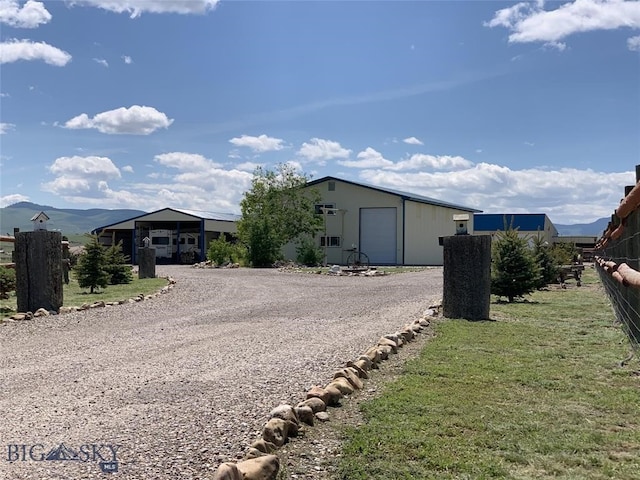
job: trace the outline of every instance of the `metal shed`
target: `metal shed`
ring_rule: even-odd
[[[132,263],[137,264],[137,249],[143,245],[143,239],[147,237],[151,239],[152,247],[156,248],[156,255],[158,263],[192,263],[205,260],[208,243],[223,235],[230,239],[237,231],[238,215],[212,212],[198,212],[169,208],[165,208],[113,224],[96,228],[91,233],[97,235],[101,244],[108,246],[122,242],[124,253],[130,256]]]
[[[558,231],[547,215],[543,213],[537,214],[474,214],[474,230],[476,234],[485,234],[492,235],[499,231],[504,231],[509,228],[513,228],[518,230],[518,234],[523,237],[534,237],[539,235],[550,244],[554,243],[558,236]]]
[[[316,212],[323,217],[323,229],[316,239],[317,244],[324,252],[327,264],[344,264],[353,247],[367,254],[372,265],[443,265],[443,250],[439,243],[439,237],[456,234],[456,226],[453,220],[453,214],[481,212],[475,209],[411,193],[384,188],[329,176],[307,183],[306,188],[316,188],[322,197],[316,208]],[[296,259],[295,245],[287,245],[284,252],[287,258]]]

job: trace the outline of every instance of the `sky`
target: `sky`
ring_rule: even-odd
[[[152,211],[168,207],[206,212],[240,213],[240,200],[249,188],[256,168],[272,169],[287,162],[313,180],[328,176],[422,195],[492,213],[546,213],[555,224],[587,223],[612,214],[624,193],[624,185],[635,185],[635,166],[640,163],[640,1],[573,0],[565,2],[409,1],[60,0],[56,1],[0,0],[0,207],[24,200],[60,208],[129,208]]]

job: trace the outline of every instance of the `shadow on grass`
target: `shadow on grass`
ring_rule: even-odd
[[[542,302],[535,300],[531,300],[524,298],[520,298],[516,299],[512,302],[500,298],[490,303],[495,304],[504,305],[515,304],[544,305],[550,303],[548,302]]]

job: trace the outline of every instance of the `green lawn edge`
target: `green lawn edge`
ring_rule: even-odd
[[[135,274],[131,283],[118,285],[108,285],[106,288],[97,290],[93,293],[89,293],[89,289],[80,287],[75,279],[72,270],[69,284],[63,284],[63,307],[79,307],[87,303],[91,304],[97,302],[116,302],[125,301],[140,295],[149,295],[157,292],[167,285],[169,281],[166,277],[160,277],[139,279]],[[1,316],[10,316],[15,313],[17,308],[15,292],[12,293],[9,299],[0,301],[1,311]]]
[[[620,362],[629,354],[630,346],[592,269],[587,269],[581,289],[572,284],[566,289],[552,288],[529,295],[525,301],[513,304],[491,303],[491,321],[475,322],[438,318],[433,323],[435,334],[418,358],[408,361],[401,377],[387,386],[381,396],[361,404],[365,424],[356,428],[347,427],[337,478],[348,480],[371,479],[472,479],[496,478],[513,479],[640,479],[640,379],[637,359],[623,367]]]

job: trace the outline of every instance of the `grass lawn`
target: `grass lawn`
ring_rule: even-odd
[[[423,350],[420,357],[408,363],[400,379],[387,387],[381,396],[362,405],[365,425],[345,430],[346,440],[339,472],[339,479],[475,479],[494,478],[517,479],[640,479],[640,377],[637,357],[624,367],[619,364],[630,353],[630,346],[619,326],[615,325],[612,310],[593,270],[587,268],[582,288],[571,282],[567,290],[553,289],[534,293],[524,302],[512,304],[491,303],[491,321],[479,322],[439,319],[433,323],[436,335]]]
[[[105,288],[90,294],[88,288],[81,288],[73,276],[73,271],[72,271],[69,285],[63,284],[63,306],[80,306],[85,303],[92,303],[100,301],[108,302],[124,300],[134,297],[140,294],[150,294],[158,291],[167,284],[167,278],[154,278],[138,279],[136,274],[134,274],[132,283],[121,285],[109,285]],[[7,300],[0,300],[1,310],[0,312],[4,317],[15,313],[17,307],[16,302],[15,292],[12,292],[11,297]]]

